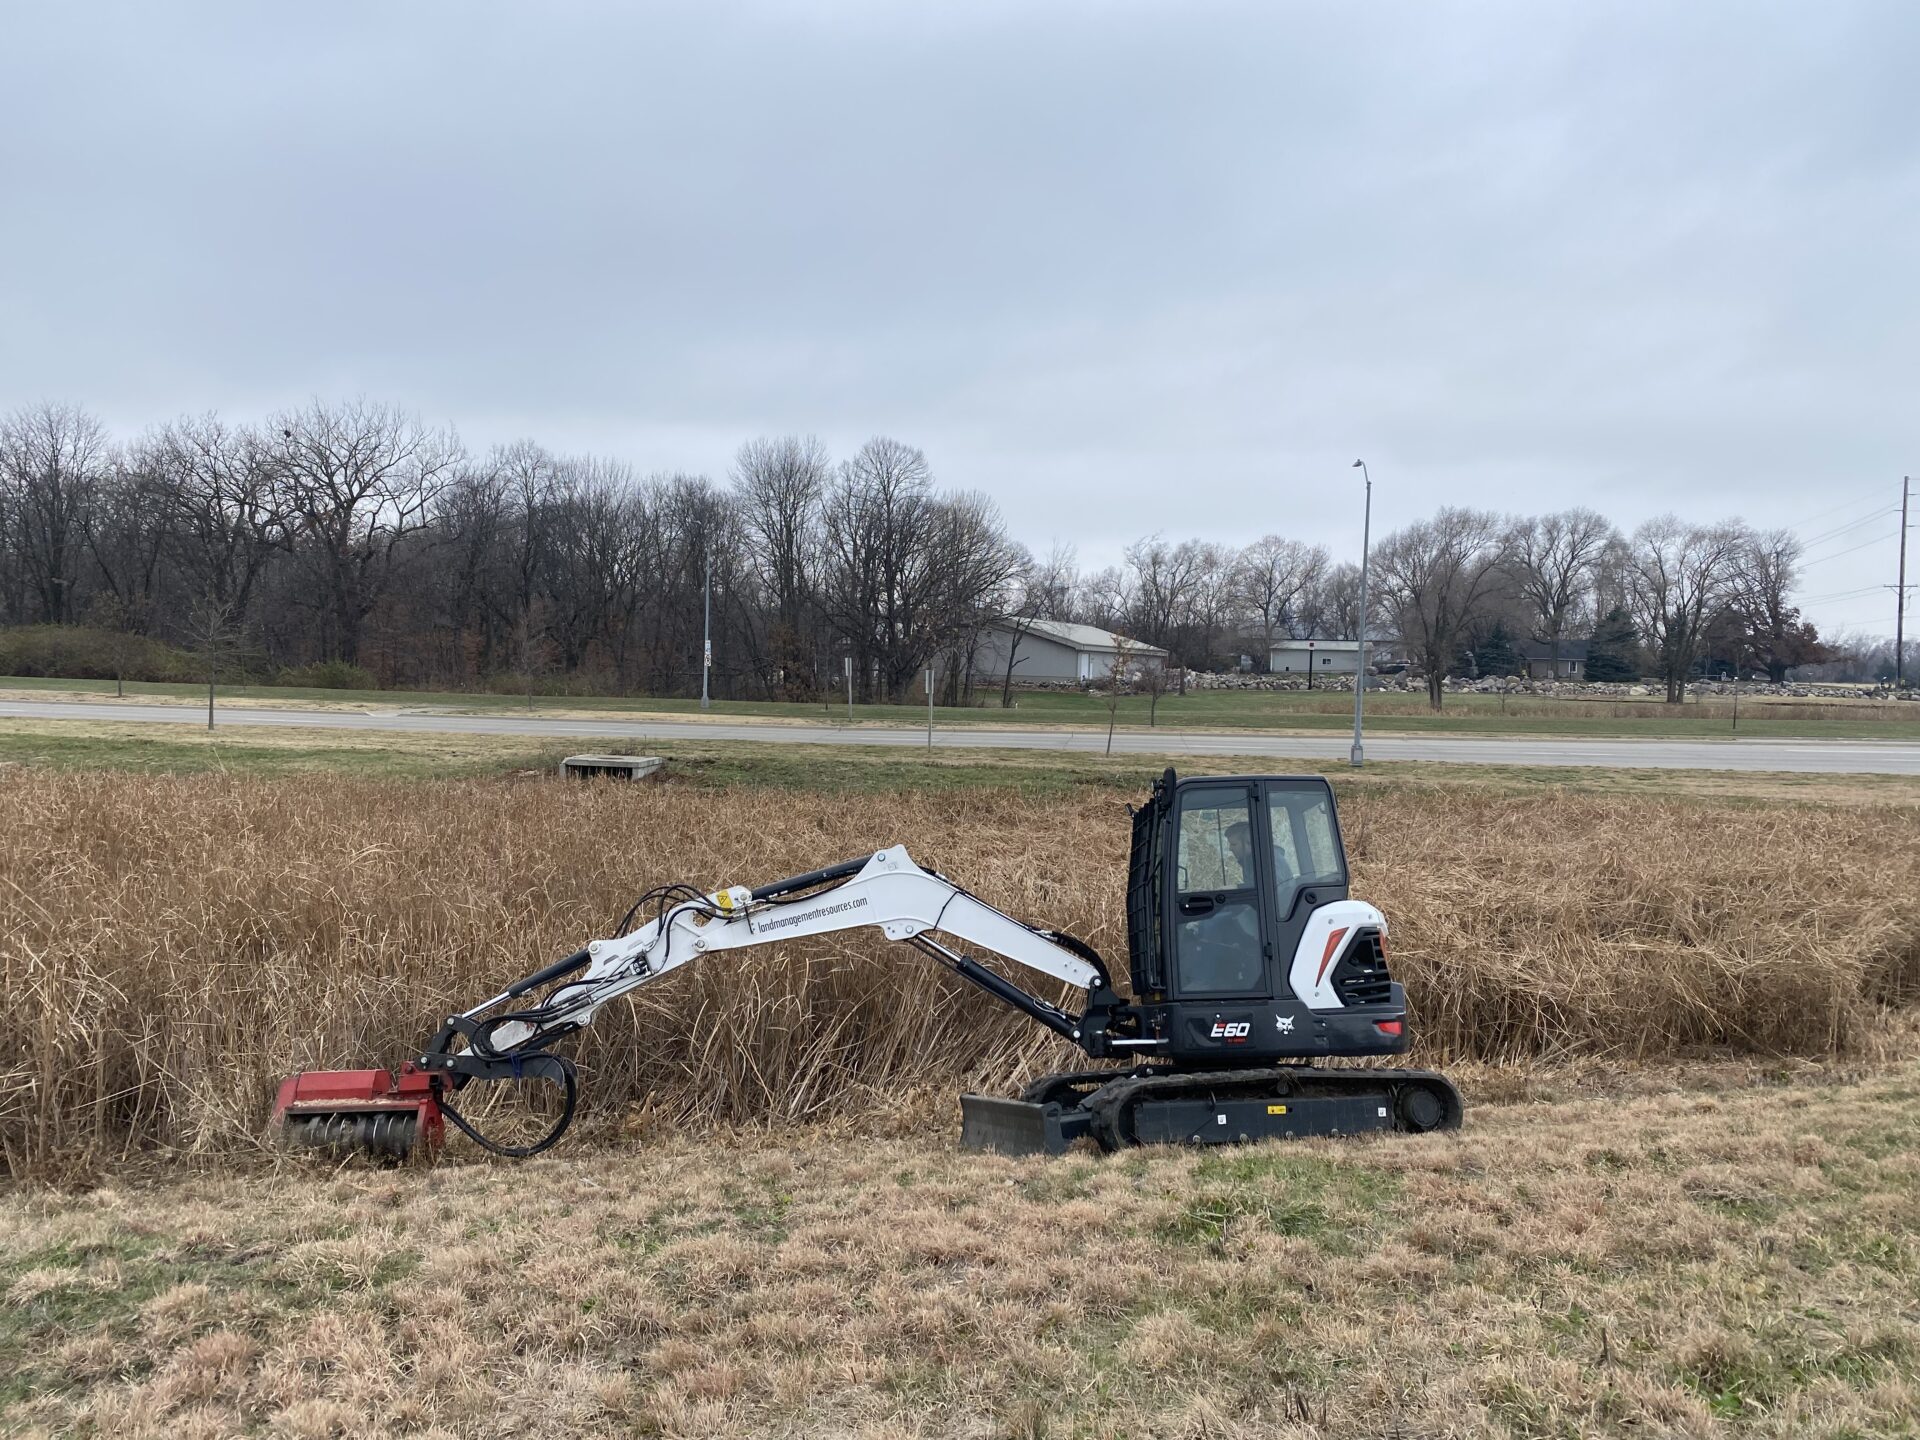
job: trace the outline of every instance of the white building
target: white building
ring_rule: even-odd
[[[1093,626],[1053,621],[1002,620],[992,623],[983,634],[973,659],[977,681],[1004,681],[1011,660],[1013,683],[1067,682],[1090,683],[1109,677],[1122,644],[1126,649],[1130,666],[1167,657],[1164,650]]]
[[[1357,671],[1359,642],[1352,640],[1313,639],[1301,640],[1283,639],[1275,642],[1270,653],[1270,668],[1273,674],[1328,674],[1351,675]],[[1379,643],[1369,641],[1370,661],[1381,660]]]

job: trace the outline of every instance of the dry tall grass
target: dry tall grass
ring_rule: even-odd
[[[540,780],[413,783],[19,772],[0,774],[0,1150],[11,1173],[46,1173],[150,1148],[228,1151],[254,1143],[277,1079],[293,1069],[393,1063],[413,1052],[442,1014],[606,930],[635,892],[665,880],[754,884],[898,841],[1006,910],[1084,936],[1124,971],[1124,812],[1117,791],[1046,802],[996,792],[886,797],[567,785]],[[1920,994],[1920,838],[1909,810],[1722,807],[1584,796],[1519,800],[1444,790],[1371,790],[1350,797],[1343,812],[1360,894],[1392,918],[1394,963],[1414,1003],[1420,1061],[1661,1052],[1704,1043],[1788,1053],[1841,1053],[1871,1042],[1877,1007]],[[999,1085],[1071,1057],[1054,1040],[900,948],[864,934],[711,960],[610,1010],[579,1046],[591,1104],[603,1117],[644,1100],[657,1118],[779,1121],[866,1109],[904,1090]]]

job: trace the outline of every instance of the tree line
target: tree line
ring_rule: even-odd
[[[32,405],[0,419],[0,625],[85,625],[209,651],[222,646],[247,667],[392,686],[569,685],[629,693],[697,693],[710,593],[714,692],[722,697],[796,699],[838,693],[848,673],[858,700],[907,700],[930,665],[949,704],[971,697],[979,641],[988,624],[1059,620],[1096,624],[1165,649],[1174,668],[1263,667],[1280,638],[1353,638],[1359,627],[1359,568],[1301,540],[1268,534],[1239,545],[1152,535],[1128,547],[1120,564],[1083,572],[1067,545],[1038,556],[1016,540],[986,495],[940,487],[922,450],[879,436],[838,460],[810,437],[763,438],[742,445],[724,481],[678,473],[643,475],[617,459],[557,454],[529,440],[480,452],[394,406],[367,401],[310,404],[246,424],[209,414],[166,423],[123,443],[80,407]],[[1800,550],[1791,534],[1659,518],[1625,534],[1588,509],[1521,518],[1451,507],[1388,536],[1373,553],[1370,634],[1396,636],[1439,704],[1443,675],[1505,673],[1520,638],[1557,646],[1578,636],[1630,673],[1651,665],[1674,699],[1703,658],[1775,676],[1824,657],[1817,636],[1790,603]]]

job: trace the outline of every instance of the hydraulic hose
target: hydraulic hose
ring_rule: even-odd
[[[577,1084],[574,1066],[566,1057],[544,1053],[527,1057],[517,1066],[524,1074],[547,1078],[562,1086],[564,1099],[561,1113],[552,1128],[540,1139],[527,1145],[504,1145],[487,1137],[451,1104],[447,1090],[442,1089],[437,1097],[439,1109],[466,1136],[487,1151],[508,1158],[527,1158],[543,1152],[558,1142],[568,1129],[574,1117],[577,1100]]]

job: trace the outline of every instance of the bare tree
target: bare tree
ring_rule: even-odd
[[[1747,535],[1734,561],[1733,606],[1737,613],[1746,660],[1765,669],[1772,683],[1784,683],[1789,669],[1822,661],[1827,653],[1812,625],[1802,619],[1799,610],[1788,599],[1797,582],[1802,543],[1790,530],[1775,530]]]
[[[1732,596],[1740,554],[1747,541],[1747,529],[1737,520],[1706,526],[1689,526],[1670,514],[1646,522],[1635,530],[1630,543],[1629,599],[1639,634],[1657,658],[1665,681],[1667,703],[1678,704],[1684,699],[1685,685],[1706,628]]]
[[[1109,726],[1106,739],[1106,754],[1110,756],[1117,719],[1117,711],[1133,666],[1133,650],[1129,638],[1116,632],[1113,636],[1114,652],[1107,680],[1106,705],[1109,715]]]
[[[185,633],[207,679],[207,727],[210,732],[215,729],[215,698],[218,679],[223,665],[236,660],[245,653],[243,635],[237,624],[231,603],[209,596],[203,598],[192,607],[185,626]]]
[[[845,640],[852,656],[860,701],[871,702],[876,676],[890,699],[903,694],[905,681],[919,665],[917,654],[902,659],[902,637],[922,592],[921,544],[933,500],[931,473],[922,452],[886,437],[875,437],[844,463],[823,505],[823,602],[830,624]]]
[[[1166,662],[1163,657],[1155,655],[1146,658],[1138,667],[1140,687],[1149,697],[1149,727],[1157,726],[1157,706],[1159,698],[1166,693],[1171,683]]]
[[[1067,617],[1111,631],[1119,631],[1132,624],[1136,595],[1131,570],[1117,566],[1109,566],[1101,570],[1079,578],[1073,593],[1072,614]]]
[[[534,607],[547,557],[549,530],[561,481],[561,462],[532,440],[521,440],[495,450],[487,469],[499,478],[506,514],[510,521],[509,562],[513,583],[510,618],[516,626]]]
[[[870,698],[875,678],[889,700],[903,700],[914,678],[936,653],[963,642],[1005,599],[1019,560],[996,509],[983,495],[940,496],[935,493],[925,456],[918,450],[881,436],[868,442],[845,464],[825,500],[822,604],[829,621],[851,650],[863,698]]]
[[[170,528],[163,482],[140,466],[117,461],[103,474],[82,520],[87,555],[93,562],[90,576],[96,587],[119,603],[125,623],[142,629],[157,606]]]
[[[269,423],[280,439],[274,454],[281,506],[298,527],[294,551],[311,570],[323,598],[331,657],[358,664],[365,621],[395,582],[402,543],[429,530],[437,499],[453,477],[463,452],[451,432],[430,430],[395,408],[359,401],[331,407],[316,401],[302,410],[282,414]]]
[[[1183,695],[1188,662],[1205,659],[1227,590],[1224,551],[1195,539],[1172,544],[1157,535],[1141,540],[1127,550],[1125,558],[1131,574],[1133,605],[1125,621],[1134,637],[1167,651],[1170,662],[1178,666],[1178,682]]]
[[[1518,597],[1522,604],[1534,639],[1549,646],[1550,674],[1558,674],[1559,648],[1591,590],[1594,568],[1617,533],[1609,521],[1591,509],[1575,508],[1561,512],[1519,519],[1509,528],[1506,544]]]
[[[1357,640],[1359,636],[1359,566],[1350,561],[1328,567],[1300,599],[1296,623],[1287,627],[1292,638],[1324,637]],[[1377,589],[1367,606],[1374,614],[1368,628],[1369,635],[1378,638],[1377,618],[1382,608]]]
[[[816,652],[808,643],[809,615],[815,601],[820,561],[823,498],[832,479],[831,462],[823,446],[813,437],[790,436],[750,441],[737,453],[731,478],[751,545],[748,552],[766,598],[765,672],[778,672],[787,698],[800,698],[800,691],[814,689]],[[795,682],[804,673],[804,687]]]
[[[274,555],[290,544],[286,520],[274,482],[275,471],[268,445],[257,432],[229,425],[211,413],[158,427],[135,446],[130,467],[151,477],[166,510],[168,548],[184,586],[192,593],[212,596],[243,621],[250,613],[256,584]]]
[[[1158,534],[1138,541],[1124,555],[1133,580],[1132,632],[1136,638],[1171,652],[1178,648],[1178,631],[1190,614],[1205,557],[1205,550],[1196,542],[1170,543]]]
[[[85,617],[88,625],[106,634],[108,656],[113,666],[116,685],[116,698],[124,698],[124,687],[127,670],[137,654],[141,642],[135,628],[135,618],[126,605],[110,592],[103,591],[94,595],[87,607]]]
[[[527,612],[515,626],[545,637],[560,668],[571,673],[603,664],[618,647],[627,622],[639,602],[640,582],[634,570],[634,547],[643,536],[659,534],[659,520],[650,501],[625,463],[589,457],[556,461],[538,532],[533,592]],[[666,545],[659,559],[685,576],[699,573],[701,558],[684,545]],[[656,630],[678,618],[656,606]],[[676,653],[684,649],[687,637],[681,624],[671,647]],[[515,652],[524,651],[523,638],[516,636]],[[697,489],[706,482],[686,480]]]
[[[24,579],[35,603],[34,617],[52,624],[72,623],[77,611],[81,561],[86,557],[86,535],[98,488],[109,466],[111,451],[105,430],[95,418],[78,407],[48,402],[24,408],[0,419],[0,487],[6,491],[14,541]]]
[[[949,704],[966,699],[960,688],[963,683],[970,689],[974,656],[985,628],[1011,605],[1019,592],[1020,569],[1027,552],[1008,538],[1003,518],[990,498],[979,492],[960,492],[939,500],[929,540],[933,548],[931,562],[936,581],[934,608],[928,626],[929,653],[942,652],[949,658]]]
[[[1301,625],[1311,612],[1306,599],[1323,582],[1331,561],[1324,546],[1311,546],[1275,535],[1266,535],[1242,550],[1236,576],[1237,596],[1247,615],[1259,628],[1262,645],[1257,670],[1269,671],[1275,638],[1290,627]]]
[[[1504,556],[1501,521],[1492,513],[1460,508],[1443,508],[1431,520],[1415,523],[1387,538],[1372,558],[1386,606],[1396,619],[1402,641],[1425,671],[1430,705],[1436,712],[1443,707],[1443,681],[1459,643],[1475,619],[1498,593]]]
[[[1206,542],[1184,542],[1196,546],[1197,560],[1186,622],[1189,638],[1187,656],[1210,668],[1219,658],[1217,650],[1219,639],[1232,625],[1238,601],[1239,554],[1229,546]],[[1178,679],[1182,695],[1185,689],[1185,666]]]
[[[1021,643],[1040,620],[1064,620],[1069,618],[1077,577],[1073,547],[1056,542],[1045,561],[1038,560],[1022,546],[1012,545],[1014,567],[1008,582],[1008,600],[995,622],[1008,635],[1001,693],[1002,708],[1011,708],[1013,702],[1011,692]]]

